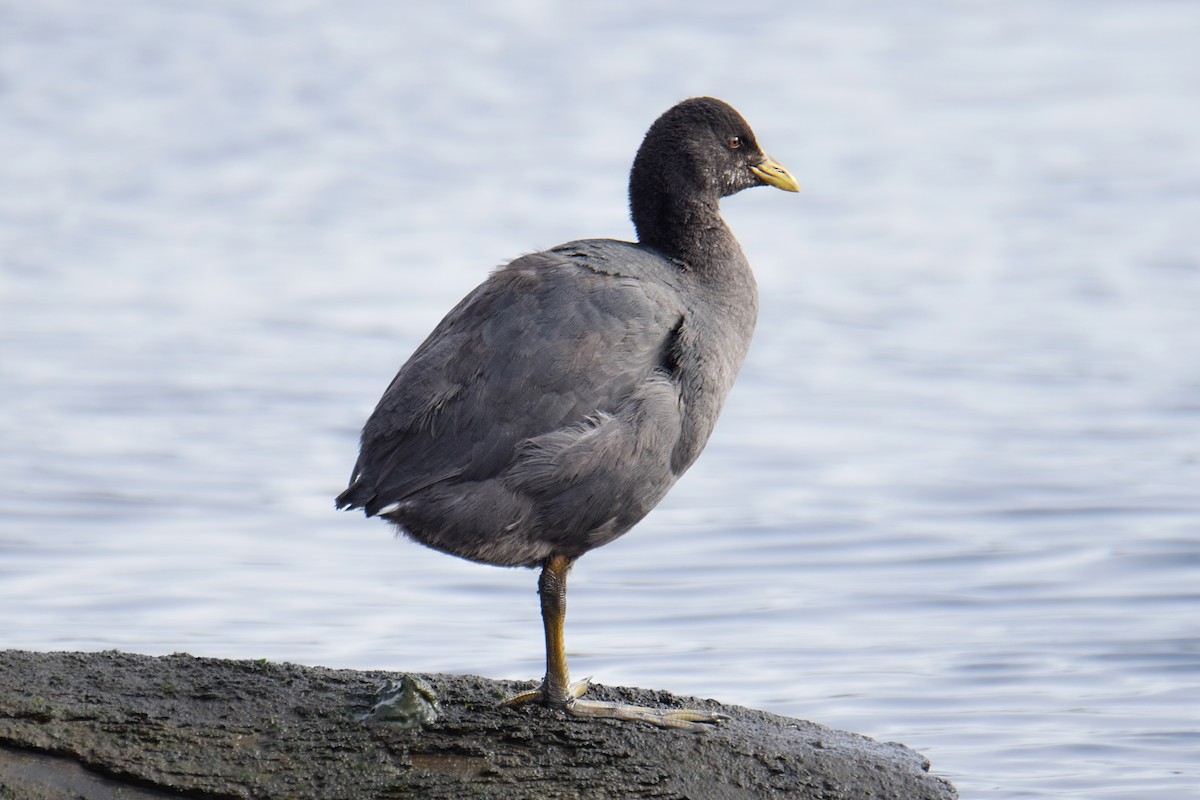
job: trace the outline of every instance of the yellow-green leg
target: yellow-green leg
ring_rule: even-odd
[[[660,726],[702,730],[727,718],[723,715],[696,710],[676,709],[657,709],[649,707],[580,699],[587,690],[591,679],[570,683],[564,641],[564,628],[566,609],[566,579],[574,560],[564,556],[552,556],[545,562],[539,581],[539,590],[546,642],[546,675],[540,687],[504,700],[500,705],[510,707],[532,702],[539,702],[577,716],[646,721]]]

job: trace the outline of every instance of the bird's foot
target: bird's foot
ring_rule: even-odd
[[[565,693],[562,698],[556,698],[546,692],[545,683],[536,688],[507,698],[499,703],[497,707],[515,707],[532,703],[546,705],[552,707],[564,708],[570,703],[585,694],[591,684],[591,678],[589,677],[569,684]]]
[[[572,715],[590,717],[644,721],[662,727],[675,728],[697,732],[704,731],[729,719],[726,714],[689,709],[669,709],[600,701],[576,699],[566,705],[565,710]]]
[[[530,703],[537,703],[560,709],[573,716],[649,722],[654,725],[698,732],[707,730],[729,719],[726,714],[689,709],[666,709],[620,703],[580,699],[590,686],[590,678],[571,683],[562,697],[554,697],[547,694],[544,684],[532,690],[518,694],[501,702],[499,707],[513,707]]]

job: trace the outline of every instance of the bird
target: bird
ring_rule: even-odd
[[[577,717],[641,720],[665,727],[706,730],[723,716],[693,709],[662,709],[584,699],[590,680],[571,682],[564,643],[567,575],[578,557],[625,534],[657,505],[702,452],[748,350],[757,319],[758,292],[751,266],[720,212],[719,200],[756,185],[798,192],[797,179],[761,149],[749,125],[735,109],[714,97],[693,97],[673,105],[653,122],[636,153],[629,178],[629,207],[637,241],[587,238],[518,257],[494,271],[447,314],[398,371],[362,429],[359,457],[335,506],[382,518],[422,545],[477,563],[541,569],[538,583],[546,646],[546,672],[540,686],[502,701],[504,707],[538,703]]]

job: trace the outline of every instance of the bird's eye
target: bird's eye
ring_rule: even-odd
[[[736,136],[731,136],[728,140],[727,144],[730,149],[738,149],[742,145],[742,141],[740,137]]]

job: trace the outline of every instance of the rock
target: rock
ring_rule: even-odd
[[[183,656],[152,657],[118,653],[34,653],[3,650],[0,654],[0,798],[71,799],[192,797],[317,800],[412,797],[429,799],[676,798],[735,800],[764,797],[947,800],[958,795],[946,780],[928,775],[928,762],[908,748],[758,711],[646,690],[594,686],[588,696],[648,705],[702,707],[728,714],[730,721],[701,734],[613,720],[581,720],[541,707],[496,709],[497,701],[529,685],[452,674],[414,676],[435,694],[438,713],[422,727],[358,720],[376,704],[378,688],[397,675],[251,661],[230,661]]]

